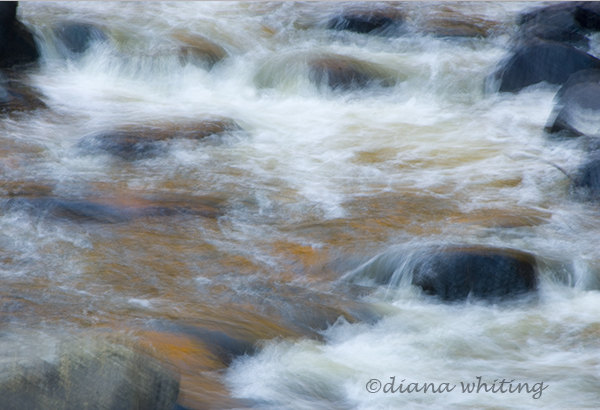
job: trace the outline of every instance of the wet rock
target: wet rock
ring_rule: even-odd
[[[40,98],[41,96],[24,84],[18,81],[10,81],[5,79],[5,81],[0,81],[0,112],[4,114],[15,112],[20,112],[31,111],[37,109],[48,108]]]
[[[586,200],[596,201],[600,200],[600,154],[595,153],[581,166],[574,180],[573,185],[575,195],[581,199]]]
[[[349,9],[330,19],[327,24],[327,29],[342,31],[349,31],[357,33],[376,35],[398,35],[405,18],[401,10],[390,8],[367,9],[357,8]]]
[[[592,82],[585,82],[582,75],[579,79],[583,82],[575,83],[576,79],[573,80],[574,85],[569,86],[559,99],[556,105],[555,111],[550,117],[555,119],[550,126],[545,129],[551,134],[561,132],[565,136],[577,136],[586,135],[592,137],[600,137],[600,84],[598,81]],[[591,74],[588,78],[592,78],[597,74]]]
[[[156,322],[154,326],[164,329],[168,329],[170,332],[183,334],[197,340],[205,346],[225,368],[237,357],[249,354],[254,354],[257,350],[256,346],[251,341],[238,336],[233,336],[221,330],[216,330],[185,324],[180,324],[165,322]]]
[[[385,87],[394,85],[394,79],[382,68],[374,64],[365,62],[351,57],[335,55],[328,55],[312,59],[310,63],[310,77],[313,82],[319,85],[323,85],[329,87],[330,89],[348,91],[354,89],[361,89],[370,86],[380,86]]]
[[[69,56],[75,56],[83,53],[95,42],[107,41],[108,37],[103,30],[93,24],[81,22],[68,22],[57,25],[53,30],[57,38],[65,49],[65,53]]]
[[[493,21],[487,20],[474,16],[468,16],[449,9],[444,9],[439,11],[422,23],[422,31],[427,34],[433,35],[439,37],[451,37],[480,38],[485,38],[498,29],[499,24]]]
[[[600,3],[593,1],[588,1],[586,2],[577,2],[577,5],[575,13],[575,17],[579,25],[584,29],[591,31],[600,31]]]
[[[524,27],[520,36],[522,41],[527,41],[533,39],[538,39],[569,44],[586,51],[589,49],[589,39],[584,35],[578,32],[569,30],[554,26],[550,26],[545,24],[534,24]]]
[[[521,16],[519,23],[522,25],[529,24],[542,24],[561,28],[561,29],[573,32],[578,31],[581,27],[578,22],[576,16],[578,8],[578,2],[562,2],[533,10]]]
[[[16,18],[17,8],[18,2],[0,2],[0,68],[11,68],[17,66],[35,62],[39,57],[39,53],[32,33],[20,22]]]
[[[186,35],[179,35],[174,37],[185,44],[179,48],[179,57],[181,64],[193,64],[202,66],[206,66],[207,69],[212,69],[214,65],[226,58],[228,54],[224,48],[210,40],[200,36],[191,37]]]
[[[496,79],[500,81],[499,92],[517,92],[526,87],[544,81],[553,84],[564,84],[571,75],[580,70],[595,68],[600,68],[600,60],[586,53],[567,45],[555,42],[536,40],[532,40],[518,47],[495,75]]]
[[[174,139],[187,139],[200,140],[211,136],[242,130],[234,121],[225,119],[210,119],[198,123],[149,126],[144,126],[137,128],[126,128],[97,133],[83,137],[79,143],[79,147],[91,153],[105,152],[129,161],[152,158],[164,153],[166,149],[164,142]]]
[[[168,217],[181,215],[196,216],[208,218],[216,218],[223,215],[222,204],[217,200],[198,198],[194,200],[182,201],[162,199],[142,201],[139,206],[128,206],[116,205],[117,201],[113,199],[114,205],[101,200],[77,199],[62,199],[47,195],[31,196],[16,195],[10,198],[0,200],[0,210],[7,212],[24,212],[36,218],[48,218],[79,223],[97,223],[108,224],[128,222],[133,219],[149,217]]]
[[[578,71],[570,76],[556,94],[555,99],[559,100],[563,96],[567,90],[576,85],[586,83],[600,83],[600,69],[587,69]]]
[[[519,23],[522,25],[530,25],[541,24],[558,28],[575,33],[576,32],[594,32],[600,30],[600,3],[592,1],[579,1],[575,2],[563,2],[553,4],[533,10],[521,16]]]
[[[216,218],[224,215],[224,209],[225,204],[222,198],[210,196],[178,196],[162,195],[159,197],[151,197],[141,203],[134,214],[142,217],[162,217],[182,215],[198,216],[208,218]]]
[[[413,271],[413,285],[420,287],[426,293],[437,296],[442,300],[451,301],[465,300],[469,296],[477,298],[494,300],[522,294],[535,290],[537,282],[535,257],[527,253],[513,250],[478,247],[469,247],[465,248],[448,248],[422,255],[417,262]]]
[[[0,333],[0,394],[3,410],[46,410],[50,409],[73,410],[99,410],[103,409],[120,410],[142,409],[149,410],[172,410],[177,398],[179,387],[179,378],[156,359],[133,347],[93,336],[60,337],[31,331],[16,333]]]

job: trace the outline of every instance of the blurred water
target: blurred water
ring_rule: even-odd
[[[480,18],[494,27],[493,36],[475,39],[443,38],[412,30],[394,38],[325,30],[327,19],[347,3],[177,2],[173,3],[25,2],[19,5],[19,16],[35,33],[43,54],[40,68],[29,74],[30,84],[41,92],[49,109],[4,119],[0,125],[0,165],[5,195],[30,190],[73,201],[85,199],[123,209],[127,216],[144,207],[169,204],[189,209],[219,209],[217,218],[185,213],[165,217],[148,215],[112,224],[82,223],[15,210],[0,215],[0,298],[26,300],[18,309],[0,311],[6,323],[43,323],[49,326],[135,328],[154,320],[189,321],[214,328],[243,329],[257,339],[272,339],[258,355],[235,360],[223,379],[231,396],[255,400],[258,408],[382,409],[387,408],[592,408],[598,399],[598,275],[600,223],[596,207],[569,197],[569,179],[548,161],[574,174],[585,152],[578,142],[549,141],[543,132],[558,87],[542,84],[515,94],[495,94],[489,77],[509,51],[516,16],[532,3],[410,3],[397,5],[417,27],[440,13]],[[496,306],[475,302],[450,306],[430,300],[401,278],[405,255],[435,245],[496,245],[533,252],[540,263],[541,284],[537,299]],[[121,127],[175,127],[214,117],[234,120],[242,129],[200,141],[180,140],[163,143],[161,155],[130,161],[80,148],[82,137]],[[501,379],[549,385],[538,400],[530,394],[463,394],[457,391],[441,394],[367,394],[365,386],[373,377],[385,383],[392,377],[409,382],[451,383]],[[334,55],[356,58],[392,83],[355,91],[331,90],[312,83],[309,62],[318,57]],[[67,20],[93,24],[107,35],[80,55],[67,54],[52,28]],[[185,53],[186,47],[205,48],[208,41],[226,56],[214,64]],[[374,324],[349,321],[355,303],[384,317]],[[369,279],[380,264],[397,273],[392,286],[381,286]],[[362,297],[353,292],[348,277],[363,288]]]

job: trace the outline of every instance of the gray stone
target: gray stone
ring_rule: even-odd
[[[42,332],[24,331],[0,335],[0,409],[8,410],[171,410],[175,405],[179,388],[179,378],[155,359],[130,346],[112,341],[104,337],[76,336],[71,338],[46,334]]]

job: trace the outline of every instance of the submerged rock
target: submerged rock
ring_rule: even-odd
[[[343,11],[338,15],[330,19],[327,24],[327,29],[342,31],[349,31],[362,34],[381,35],[398,35],[405,18],[403,13],[397,9],[390,7],[388,8],[379,8],[373,9],[353,8]]]
[[[82,223],[100,223],[107,224],[127,222],[136,218],[159,217],[166,217],[182,215],[197,216],[207,218],[216,218],[223,215],[222,202],[215,198],[198,197],[181,199],[173,198],[147,200],[139,199],[136,206],[120,204],[117,198],[99,200],[81,199],[68,199],[52,197],[50,192],[38,194],[29,195],[18,193],[7,199],[0,199],[0,210],[7,212],[24,212],[36,218],[47,218]]]
[[[126,160],[136,160],[156,157],[165,151],[165,145],[160,143],[174,139],[188,139],[199,140],[207,137],[242,130],[234,121],[226,119],[210,119],[203,121],[189,124],[178,124],[150,126],[144,126],[137,128],[126,128],[96,133],[82,138],[78,145],[85,150],[92,153],[103,151]]]
[[[179,48],[179,57],[181,64],[191,64],[203,66],[210,70],[216,64],[229,56],[225,49],[216,43],[202,36],[191,36],[180,34],[173,37],[185,44]]]
[[[468,16],[447,8],[438,11],[419,24],[420,30],[427,34],[439,37],[454,37],[477,38],[484,38],[488,36],[498,29],[499,25],[497,22],[485,19],[475,16]]]
[[[191,338],[202,344],[207,350],[217,361],[212,363],[219,368],[224,368],[230,365],[233,360],[237,357],[245,355],[251,355],[257,352],[258,348],[254,344],[257,340],[249,340],[234,332],[229,329],[227,331],[212,329],[191,324],[171,322],[167,321],[153,321],[152,327],[162,332],[166,331],[174,335],[181,334]]]
[[[14,112],[20,112],[29,111],[37,109],[47,108],[46,104],[41,100],[39,95],[29,87],[18,81],[6,81],[0,81],[0,112],[6,114]]]
[[[575,192],[578,197],[585,200],[598,201],[600,200],[600,155],[595,154],[583,164],[578,171],[573,183],[573,187]]]
[[[75,56],[83,53],[95,42],[106,41],[109,39],[102,29],[92,24],[83,22],[67,22],[57,25],[53,30],[57,38],[65,49],[67,55]]]
[[[99,410],[103,409],[120,410],[142,409],[147,410],[172,410],[177,398],[179,389],[179,377],[165,367],[157,360],[132,346],[116,343],[103,338],[86,336],[58,337],[30,331],[13,334],[0,334],[0,396],[3,410],[46,410],[50,409],[73,410]]]
[[[519,46],[509,59],[505,62],[495,76],[500,82],[499,92],[517,92],[526,87],[544,81],[553,84],[564,84],[571,75],[578,71],[593,68],[600,68],[600,60],[584,52],[567,45],[555,42],[539,40],[531,40]]]
[[[365,88],[369,86],[379,86],[386,87],[394,85],[394,79],[382,68],[375,64],[362,61],[351,57],[336,55],[327,55],[315,58],[310,61],[310,78],[315,84],[329,87],[330,89],[348,91],[354,89],[358,89]]]
[[[426,293],[437,296],[443,300],[450,301],[464,300],[470,296],[483,299],[499,299],[522,294],[535,290],[537,282],[536,263],[533,255],[515,250],[479,247],[461,247],[443,249],[439,251],[422,255],[417,262],[413,271],[413,285],[420,287]]]
[[[118,208],[83,200],[74,200],[62,199],[51,197],[16,197],[0,201],[0,208],[6,212],[24,212],[36,217],[47,217],[68,220],[78,222],[115,223],[127,221],[130,217],[128,213]]]
[[[21,22],[16,19],[17,8],[18,2],[11,2],[0,2],[0,68],[9,68],[34,62],[39,58],[39,52],[32,34]]]

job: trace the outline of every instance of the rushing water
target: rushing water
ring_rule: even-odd
[[[509,51],[516,17],[532,3],[411,3],[398,5],[416,26],[443,12],[485,20],[492,29],[488,38],[443,38],[416,30],[390,37],[326,30],[324,23],[343,3],[234,3],[226,2],[132,3],[24,2],[18,16],[34,31],[43,54],[40,66],[28,73],[27,82],[40,91],[48,108],[6,117],[0,122],[0,163],[3,201],[10,197],[87,201],[110,209],[99,221],[46,216],[20,205],[5,207],[0,217],[0,325],[74,329],[105,328],[130,334],[168,358],[182,374],[181,403],[189,408],[330,409],[466,409],[595,408],[600,400],[600,217],[596,205],[578,201],[570,194],[568,178],[549,162],[574,174],[585,153],[579,141],[550,141],[543,131],[558,87],[541,84],[514,94],[497,94],[489,77]],[[471,301],[448,305],[421,293],[406,280],[403,263],[411,252],[446,244],[503,246],[535,253],[540,269],[540,290],[534,298],[498,304]],[[182,127],[204,118],[227,118],[240,127],[200,141],[183,139],[161,142],[159,155],[129,160],[84,146],[85,136],[121,127]],[[353,57],[373,65],[390,82],[359,90],[332,90],[312,83],[306,61],[331,54]],[[63,21],[83,21],[101,28],[107,36],[79,56],[65,54],[52,28]],[[192,329],[217,332],[261,346],[259,352],[236,359],[227,368]],[[366,387],[372,378],[388,384],[393,376],[396,382],[457,386],[452,392],[368,393]],[[181,52],[187,47],[202,47],[208,40],[227,56],[214,64]],[[479,381],[512,384],[513,392],[462,393],[462,385]],[[373,278],[379,268],[394,271],[392,285],[378,285]],[[186,212],[140,212],[153,207],[182,209]],[[529,390],[515,391],[517,383],[528,383]]]

